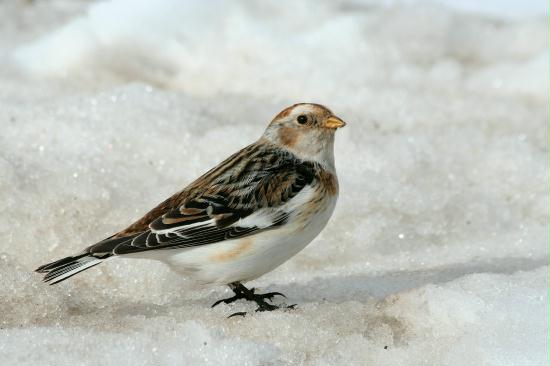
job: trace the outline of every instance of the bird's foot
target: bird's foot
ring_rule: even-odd
[[[279,306],[268,303],[266,300],[271,301],[276,296],[286,297],[285,295],[279,292],[272,292],[264,294],[256,294],[254,288],[249,289],[240,283],[236,282],[229,285],[235,294],[234,296],[216,301],[211,307],[214,307],[222,302],[228,304],[240,299],[244,299],[248,301],[254,301],[258,306],[255,312],[272,311],[278,309],[294,309],[297,304],[289,305],[279,305]],[[238,312],[230,315],[229,317],[240,316],[245,316],[247,312]]]

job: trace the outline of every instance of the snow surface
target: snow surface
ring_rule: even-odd
[[[546,365],[548,360],[548,117],[548,6],[500,6],[501,2],[454,4],[381,1],[309,1],[282,5],[275,1],[204,2],[115,0],[104,2],[7,0],[0,3],[0,267],[0,365],[409,365]],[[231,293],[220,287],[200,288],[161,264],[143,260],[112,260],[57,286],[46,286],[32,270],[41,264],[75,252],[120,229],[234,151],[256,139],[276,112],[297,101],[323,102],[349,123],[337,136],[336,159],[342,191],[335,214],[324,232],[304,251],[278,269],[250,284],[263,290],[284,292],[297,309],[225,319],[232,312],[254,309],[243,302],[210,309],[212,302]]]

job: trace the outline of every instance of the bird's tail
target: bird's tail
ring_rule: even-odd
[[[36,269],[36,272],[41,273],[46,273],[43,280],[51,285],[58,283],[71,277],[87,269],[99,264],[110,256],[108,253],[100,257],[89,253],[82,253],[77,255],[66,257],[48,264],[43,265]]]

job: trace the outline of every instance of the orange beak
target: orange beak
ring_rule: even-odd
[[[337,129],[345,126],[346,124],[344,121],[339,118],[335,116],[330,116],[325,122],[324,127],[326,128],[333,129]]]

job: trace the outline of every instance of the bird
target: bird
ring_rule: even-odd
[[[201,284],[226,285],[234,292],[234,296],[217,301],[212,306],[242,299],[256,303],[258,311],[269,311],[284,307],[292,308],[296,305],[273,305],[273,296],[286,296],[279,292],[259,293],[243,284],[270,272],[303,249],[323,230],[333,213],[339,193],[339,185],[335,168],[334,149],[335,131],[347,124],[324,105],[312,103],[298,103],[284,109],[274,117],[258,140],[234,154],[158,205],[130,226],[74,255],[41,266],[35,271],[44,274],[43,281],[52,285],[65,280],[106,260],[118,257],[155,259],[165,263],[173,270]]]

